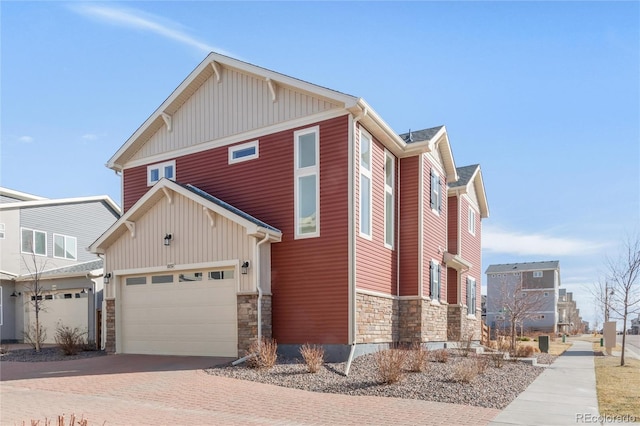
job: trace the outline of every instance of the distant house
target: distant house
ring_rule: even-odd
[[[45,343],[53,343],[57,324],[78,328],[86,332],[90,341],[96,341],[96,316],[101,307],[102,273],[102,260],[85,249],[119,217],[119,207],[107,196],[55,199],[49,199],[5,188],[0,188],[0,339],[4,342],[18,342],[23,340],[25,331],[34,320],[34,307],[31,302],[36,297],[32,292],[32,283],[36,274],[44,291],[40,296],[43,308],[40,312],[40,319],[47,336]]]
[[[490,265],[486,270],[487,280],[487,305],[486,322],[493,330],[509,327],[508,314],[505,310],[505,298],[509,295],[517,298],[533,300],[537,299],[541,302],[535,303],[536,308],[522,324],[517,324],[518,329],[554,333],[558,332],[558,309],[560,278],[560,270],[559,261],[545,261],[541,262],[532,262]]]
[[[567,292],[566,289],[559,289],[558,312],[558,333],[575,334],[584,332],[585,328],[584,329],[583,321],[581,316],[572,292]]]
[[[105,273],[111,278],[105,289],[105,345],[111,352],[132,353],[239,356],[259,337],[275,337],[281,351],[293,353],[304,343],[321,344],[335,360],[397,342],[423,342],[443,346],[451,328],[462,328],[480,337],[480,254],[481,220],[489,214],[479,166],[457,169],[444,125],[398,135],[364,100],[212,52],[113,155],[106,165],[122,174],[124,215],[90,246],[92,252],[105,256]]]

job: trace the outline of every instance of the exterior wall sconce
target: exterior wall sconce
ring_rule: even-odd
[[[109,284],[110,279],[112,276],[112,274],[110,273],[108,273],[104,275],[103,279],[103,283],[105,284]]]
[[[244,276],[245,275],[248,273],[248,269],[250,265],[249,262],[250,261],[244,261],[241,266],[241,272]]]
[[[172,234],[168,233],[167,233],[164,238],[164,245],[166,246],[170,246],[172,238]]]
[[[87,293],[87,289],[85,288],[84,287],[81,291],[82,294],[86,294]]]
[[[10,296],[10,297],[17,298],[18,296],[14,290],[13,292]]]

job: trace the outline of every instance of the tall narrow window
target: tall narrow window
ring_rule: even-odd
[[[77,259],[77,241],[75,237],[71,237],[62,235],[54,234],[54,257],[75,260]]]
[[[476,315],[476,283],[475,279],[467,277],[467,299],[468,315]]]
[[[5,237],[5,225],[4,223],[0,223],[0,239],[4,239]]]
[[[441,287],[440,283],[441,281],[441,271],[440,264],[434,261],[431,261],[430,270],[430,291],[432,300],[439,300],[441,295],[440,293]]]
[[[475,235],[476,227],[476,214],[474,210],[470,207],[469,206],[468,221],[468,231],[473,235]]]
[[[385,227],[385,245],[388,247],[393,248],[394,244],[394,203],[395,163],[395,159],[390,152],[386,151],[385,154]]]
[[[32,253],[38,255],[43,255],[43,256],[47,254],[46,243],[46,232],[34,230],[26,228],[21,228],[21,249],[22,253]]]
[[[315,237],[319,236],[319,126],[294,132],[294,160],[295,222],[295,238]]]
[[[442,199],[441,192],[441,182],[440,177],[432,168],[431,173],[431,207],[433,211],[439,213],[441,210]]]
[[[370,136],[361,130],[360,135],[360,235],[370,239],[372,235],[372,166],[372,142]]]

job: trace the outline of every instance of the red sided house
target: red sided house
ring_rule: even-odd
[[[356,355],[393,342],[446,342],[450,305],[457,306],[466,326],[480,332],[480,285],[473,287],[476,296],[467,298],[466,276],[480,277],[480,219],[488,214],[479,169],[467,180],[456,168],[444,126],[398,136],[364,100],[312,84],[212,52],[107,162],[109,167],[122,174],[124,215],[89,248],[105,258],[105,347],[110,352],[155,354],[243,356],[250,343],[261,336],[275,338],[282,352],[292,351],[304,343],[323,344],[331,359],[345,359],[352,347]],[[452,200],[475,208],[476,239],[461,235],[453,252],[449,248],[453,234],[446,229],[451,221],[448,205]]]

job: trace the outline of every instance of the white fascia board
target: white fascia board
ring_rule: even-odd
[[[431,140],[434,141],[434,149],[440,150],[441,156],[443,159],[443,164],[446,173],[447,181],[454,182],[459,179],[457,172],[453,155],[445,126],[442,127]]]
[[[0,210],[4,210],[27,207],[35,207],[55,205],[63,204],[84,203],[102,201],[106,202],[111,208],[119,214],[122,212],[120,208],[109,196],[103,195],[105,196],[95,196],[71,198],[55,199],[46,199],[30,201],[5,203],[0,204]]]
[[[3,187],[0,187],[0,195],[3,195],[12,198],[20,199],[22,201],[28,201],[43,200],[47,198],[45,197],[37,196],[29,193],[18,191]]]

